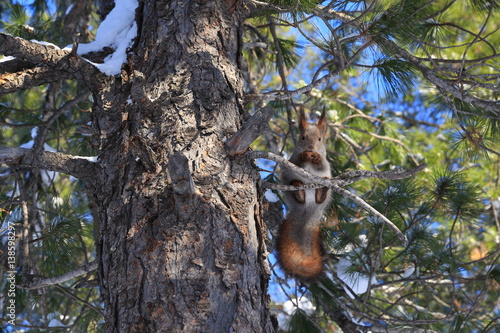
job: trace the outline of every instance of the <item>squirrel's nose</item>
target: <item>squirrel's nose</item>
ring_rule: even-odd
[[[315,148],[314,144],[310,143],[312,144],[308,144],[305,148],[305,149],[310,151],[314,151],[316,150],[316,146]]]

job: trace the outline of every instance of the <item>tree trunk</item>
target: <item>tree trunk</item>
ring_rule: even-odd
[[[224,150],[223,141],[240,127],[242,115],[242,81],[239,74],[242,16],[239,3],[215,1],[157,1],[147,0],[140,3],[137,11],[138,37],[120,79],[113,80],[108,89],[93,95],[95,100],[93,125],[98,134],[102,172],[99,180],[100,188],[95,188],[100,214],[100,238],[97,245],[100,275],[100,285],[106,310],[105,315],[108,332],[273,332],[269,312],[267,286],[269,275],[264,240],[266,235],[261,210],[261,194],[256,184],[259,176],[249,160],[243,158],[229,159]]]

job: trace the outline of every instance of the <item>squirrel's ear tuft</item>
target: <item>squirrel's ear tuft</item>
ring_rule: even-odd
[[[300,109],[299,130],[301,131],[301,132],[308,127],[307,119],[305,113],[304,109],[302,106]]]
[[[326,115],[326,109],[324,105],[323,110],[319,119],[317,126],[320,131],[324,133],[327,131],[326,120],[325,121]]]

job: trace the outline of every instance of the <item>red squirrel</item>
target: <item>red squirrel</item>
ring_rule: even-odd
[[[318,277],[324,270],[323,259],[323,249],[321,244],[320,229],[319,225],[330,200],[330,189],[325,187],[311,190],[285,191],[284,196],[288,211],[285,219],[280,227],[277,242],[278,258],[281,266],[286,272],[306,280],[312,280]],[[324,109],[316,127],[308,124],[304,111],[301,109],[299,125],[300,135],[299,140],[289,161],[316,176],[327,178],[331,178],[331,169],[326,157],[325,137],[327,136],[327,129]],[[282,184],[298,186],[312,182],[303,178],[292,171],[284,169],[281,175]]]

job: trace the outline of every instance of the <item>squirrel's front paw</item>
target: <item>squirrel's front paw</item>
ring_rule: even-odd
[[[303,190],[298,190],[296,191],[292,191],[292,193],[294,197],[297,202],[302,204],[305,203],[306,198],[305,195],[305,191]],[[303,185],[302,181],[298,180],[295,180],[291,181],[290,185],[297,186],[301,186]]]
[[[311,151],[305,151],[303,152],[302,153],[302,160],[308,162],[310,162],[314,164],[321,164],[322,160],[321,156],[319,153]]]
[[[315,201],[317,204],[321,204],[326,200],[329,188],[326,187],[322,188],[316,189],[315,194]]]

